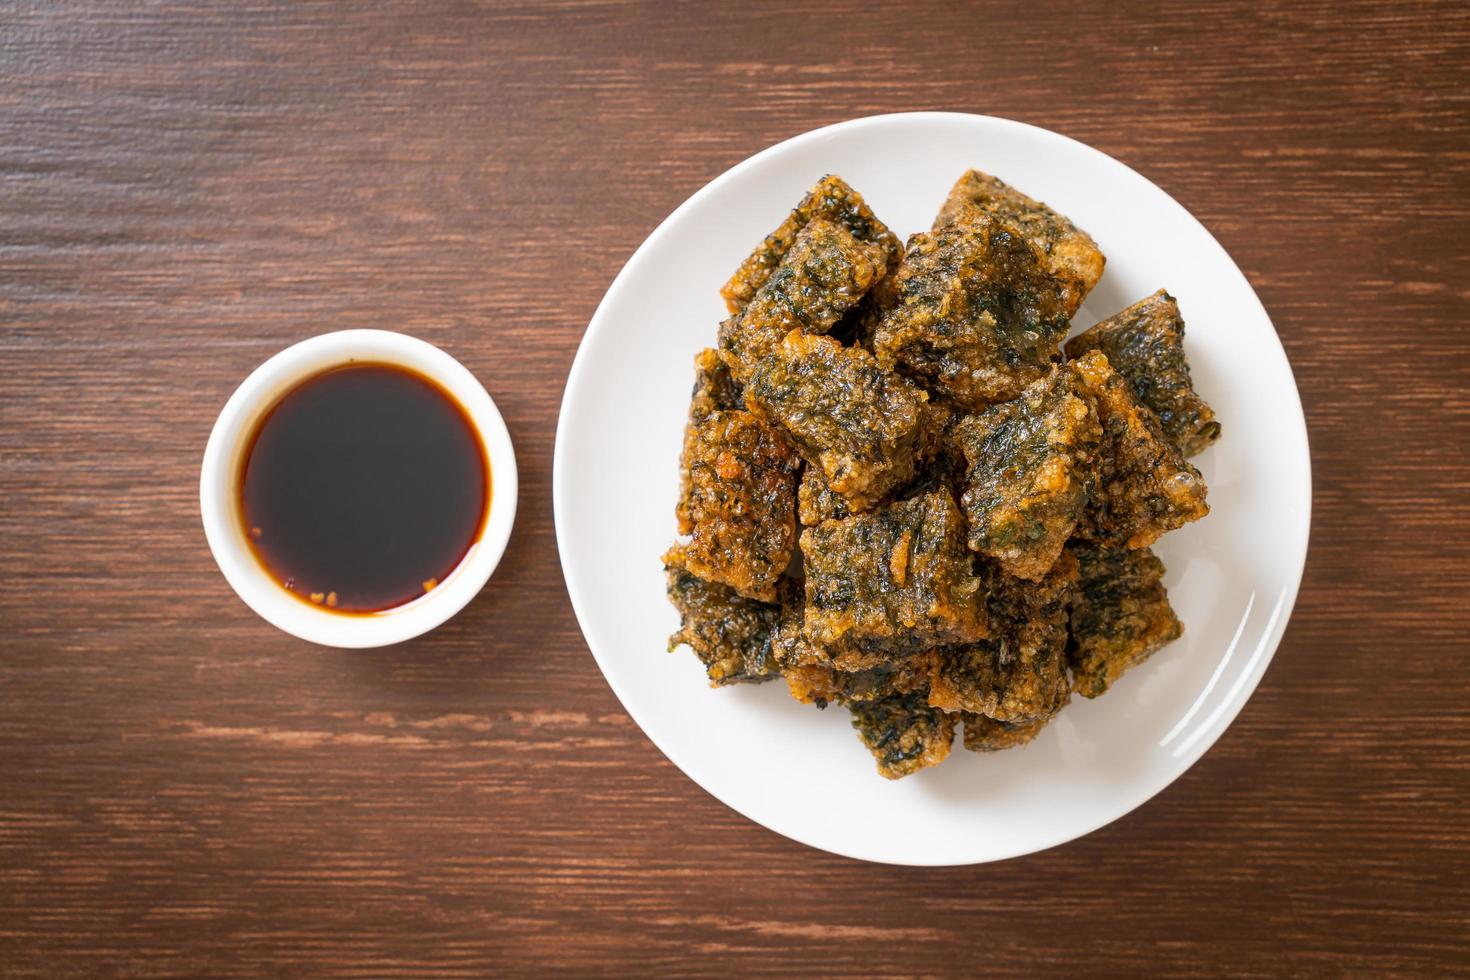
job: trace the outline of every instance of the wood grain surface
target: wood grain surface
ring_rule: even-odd
[[[0,2],[0,973],[9,976],[651,974],[1428,974],[1470,971],[1470,708],[1462,676],[1470,640],[1470,6],[1462,2],[1118,3],[1048,0],[966,7],[881,0],[728,4],[385,2],[9,2]],[[1163,186],[1215,233],[1253,282],[1282,336],[1306,405],[1315,474],[1314,530],[1300,601],[1272,668],[1232,728],[1197,766],[1141,810],[1071,845],[996,865],[925,871],[868,865],[810,850],[743,820],[688,781],[640,734],[606,686],[578,631],[560,579],[550,503],[551,449],[562,386],[583,329],[610,280],[645,235],[692,191],[754,151],[812,127],[863,114],[930,107],[1003,115],[1060,131],[1112,154]],[[506,416],[522,465],[519,524],[491,588],[443,630],[395,649],[356,653],[311,648],[267,627],[233,596],[209,558],[197,511],[198,463],[214,416],[242,376],[280,347],[344,326],[398,328],[443,346],[484,379]]]

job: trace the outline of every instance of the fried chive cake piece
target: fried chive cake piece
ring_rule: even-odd
[[[806,575],[805,633],[811,642],[827,650],[854,648],[895,658],[948,644],[973,642],[985,636],[984,611],[977,594],[980,585],[963,542],[963,521],[947,489],[941,489],[843,520],[827,521],[804,531],[800,537]]]
[[[1016,400],[996,405],[957,424],[956,437],[969,464],[961,504],[969,526],[968,547],[995,560],[1007,574],[1039,581],[1056,561],[1083,512],[1091,491],[1098,462],[1100,427],[1091,405],[1075,391],[1069,371],[1057,369],[1026,388]]]
[[[964,462],[963,453],[954,438],[955,427],[964,415],[952,404],[939,399],[932,398],[923,406],[917,458],[927,468],[937,468],[945,475],[950,475],[949,471],[957,467],[963,470]]]
[[[745,598],[726,586],[702,580],[676,561],[665,565],[668,596],[681,616],[681,628],[670,637],[668,649],[673,652],[680,644],[687,644],[705,667],[712,686],[762,682],[778,676],[772,658],[772,636],[780,614],[779,607]]]
[[[917,476],[897,492],[896,496],[907,496],[942,485],[958,487],[962,480],[965,466],[963,454],[954,437],[954,429],[959,417],[954,409],[943,403],[930,401],[921,406],[920,426],[916,449]],[[809,465],[804,469],[798,485],[798,518],[802,526],[813,526],[825,520],[842,519],[852,516],[855,512],[848,500],[832,489],[818,468]]]
[[[966,219],[967,206],[976,208],[1018,229],[1044,258],[1046,268],[1063,284],[1065,309],[1070,319],[1103,274],[1105,258],[1091,237],[1079,229],[1066,217],[992,176],[977,170],[970,170],[961,177],[952,188],[936,219],[935,227]]]
[[[892,674],[892,663],[885,655],[865,651],[853,646],[823,647],[812,641],[805,631],[806,596],[804,583],[791,578],[784,578],[779,589],[781,614],[773,639],[772,656],[775,664],[787,676],[796,700],[811,700],[798,692],[798,683],[816,687],[864,682],[862,678],[834,678],[833,673],[848,674],[865,672],[882,667],[884,671],[870,676],[867,680],[875,683]],[[916,677],[927,683],[928,671],[915,666]]]
[[[846,345],[863,347],[871,352],[873,348],[873,341],[878,325],[897,302],[896,284],[900,262],[893,262],[883,277],[875,283],[854,309],[849,312],[830,333]]]
[[[827,175],[816,183],[782,222],[743,262],[720,292],[730,312],[738,313],[749,304],[792,248],[803,228],[817,218],[842,226],[854,239],[881,247],[886,265],[891,268],[897,265],[902,253],[901,242],[873,213],[861,196],[837,175]]]
[[[884,369],[899,370],[972,412],[1016,397],[1025,386],[1044,375],[1060,354],[1059,345],[1070,326],[1064,287],[1046,268],[1041,256],[1019,231],[966,204],[953,222],[912,238],[893,285],[894,304],[878,325],[871,344]]]
[[[1083,545],[1072,545],[1081,569],[1077,596],[1071,610],[1071,646],[1069,653],[1075,691],[1089,699],[1102,695],[1127,670],[1140,663],[1168,643],[1182,635],[1182,625],[1171,608],[1162,581],[1165,566],[1149,549],[1096,548]]]
[[[794,700],[824,708],[831,702],[850,704],[882,697],[897,691],[917,690],[927,684],[933,667],[925,654],[890,663],[883,657],[851,650],[835,654],[812,643],[804,633],[805,592],[802,584],[788,577],[782,581],[780,618],[772,639],[771,657],[775,667],[782,673]]]
[[[831,666],[809,665],[785,669],[783,673],[792,697],[798,701],[824,707],[830,702],[849,706],[888,697],[894,694],[921,691],[926,688],[932,669],[932,654],[922,654],[854,671],[840,670]]]
[[[1219,437],[1221,428],[1211,407],[1195,392],[1183,344],[1185,325],[1174,297],[1161,290],[1071,339],[1064,347],[1069,358],[1076,359],[1092,349],[1103,352],[1113,369],[1125,378],[1138,400],[1158,416],[1163,432],[1187,458],[1199,454]]]
[[[795,501],[798,459],[783,437],[747,411],[717,411],[687,425],[684,447],[681,494],[676,510],[680,534],[689,534],[689,542],[673,546],[664,561],[675,561],[702,579],[727,585],[748,598],[775,603],[777,581],[790,563],[796,539]]]
[[[1090,351],[1068,365],[1080,393],[1091,402],[1102,429],[1097,482],[1075,533],[1080,538],[1109,547],[1145,548],[1165,533],[1207,515],[1206,487],[1198,471],[1184,459],[1178,448],[1164,435],[1157,417],[1136,399],[1130,386],[1111,366],[1100,351]]]
[[[877,762],[878,772],[887,779],[898,779],[943,761],[949,754],[953,742],[954,721],[951,716],[928,705],[922,692],[895,695],[850,706],[852,725]]]
[[[772,659],[777,668],[784,672],[795,668],[811,666],[830,666],[830,658],[828,654],[810,642],[804,634],[805,588],[802,581],[788,577],[782,579],[778,589],[780,612],[777,625],[772,637]]]
[[[976,644],[941,649],[934,654],[935,663],[928,703],[945,711],[979,713],[1010,724],[1048,716],[1067,683],[1068,612],[1078,576],[1077,561],[1065,552],[1042,582],[1032,583],[994,570],[989,579],[989,594],[987,599],[989,638]]]
[[[819,468],[831,489],[843,495],[854,508],[864,510],[913,477],[924,394],[905,381],[882,370],[870,353],[858,347],[844,347],[832,338],[791,331],[772,355],[760,361],[744,390],[749,410],[783,431],[807,463]]]
[[[1040,717],[1024,721],[1014,722],[1000,721],[978,713],[961,713],[960,717],[964,722],[963,743],[967,750],[978,752],[998,751],[1018,747],[1032,741],[1056,716],[1070,700],[1071,690],[1063,674],[1063,684],[1057,689],[1056,699]]]
[[[886,272],[887,256],[882,246],[858,240],[841,225],[816,217],[799,232],[789,252],[743,310],[721,323],[718,344],[737,379],[746,380],[757,362],[779,345],[786,334],[795,329],[812,334],[825,334],[852,308]]]
[[[813,526],[825,520],[842,519],[852,516],[853,512],[845,498],[831,489],[819,468],[809,465],[804,468],[798,486],[798,520],[803,527]]]
[[[689,421],[696,422],[717,411],[733,411],[745,409],[742,389],[717,351],[708,347],[695,357],[696,378],[691,397]]]

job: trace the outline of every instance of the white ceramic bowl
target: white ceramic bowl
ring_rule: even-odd
[[[957,864],[999,859],[1058,844],[1116,819],[1166,787],[1209,748],[1244,704],[1266,668],[1292,610],[1307,545],[1311,488],[1306,432],[1292,374],[1270,321],[1245,278],[1209,232],[1163,191],[1115,159],[1060,135],[1008,120],[948,113],[916,113],[855,120],[804,134],[747,159],[696,193],[651,234],[618,275],[588,327],[567,383],[554,452],[554,504],[558,545],[571,599],[592,653],[630,714],[660,749],[703,788],[753,820],[812,846],[870,860],[909,864]],[[679,618],[666,600],[659,556],[675,536],[678,461],[696,351],[715,343],[716,323],[726,315],[717,291],[741,260],[824,172],[845,177],[901,236],[926,229],[954,180],[970,166],[988,171],[1058,208],[1094,236],[1107,257],[1106,273],[1073,322],[1079,330],[1166,286],[1181,304],[1196,385],[1224,424],[1221,441],[1194,460],[1208,481],[1211,515],[1164,538],[1156,549],[1167,565],[1166,585],[1185,634],[1094,701],[1076,698],[1035,741],[1023,748],[981,756],[957,748],[946,763],[894,783],[882,780],[839,707],[821,711],[794,702],[780,683],[712,690],[690,651],[663,652]]]
[[[200,478],[200,500],[204,528],[213,556],[231,587],[261,617],[287,633],[323,645],[348,648],[378,647],[410,639],[438,626],[462,609],[483,587],[503,555],[514,522],[518,491],[516,462],[508,431],[494,402],[476,378],[454,358],[429,343],[402,334],[376,330],[348,330],[319,335],[281,351],[252,372],[228,400],[215,425],[206,448]],[[246,444],[259,418],[298,383],[324,370],[353,362],[389,363],[416,371],[442,385],[468,414],[483,443],[491,471],[491,504],[483,531],[453,571],[435,589],[404,605],[370,614],[343,614],[312,605],[286,592],[261,565],[244,537],[237,491]]]

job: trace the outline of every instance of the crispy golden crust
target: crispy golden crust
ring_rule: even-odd
[[[1071,610],[1072,645],[1069,654],[1075,691],[1092,699],[1104,693],[1121,675],[1182,634],[1182,625],[1170,606],[1162,581],[1164,565],[1150,550],[1095,548],[1079,544],[1072,547],[1081,568],[1078,593]]]
[[[668,649],[672,651],[681,644],[688,644],[706,668],[712,686],[765,681],[777,676],[772,657],[772,637],[780,612],[779,607],[744,598],[725,586],[704,581],[676,563],[665,565],[669,599],[681,614],[681,628],[670,637]]]
[[[1015,748],[1030,742],[1047,726],[1070,700],[1070,688],[1064,684],[1060,689],[1059,700],[1049,712],[1037,718],[1021,722],[1003,722],[980,714],[961,713],[960,718],[964,721],[963,744],[967,750],[977,752],[989,752]]]
[[[821,218],[841,226],[859,241],[880,246],[887,266],[896,266],[901,256],[901,245],[898,239],[873,213],[861,196],[839,177],[828,175],[819,180],[782,222],[745,260],[720,292],[730,312],[739,313],[752,300],[792,248],[801,230],[815,218]]]
[[[952,222],[966,220],[967,204],[1019,229],[1044,258],[1046,267],[1064,286],[1067,317],[1074,314],[1104,272],[1105,258],[1091,237],[1076,227],[1069,219],[992,176],[973,169],[956,181],[935,222],[935,228]]]
[[[664,560],[679,564],[701,578],[730,586],[743,596],[775,603],[777,580],[789,565],[796,539],[795,499],[798,459],[781,436],[747,411],[715,412],[688,425],[685,438],[681,495],[676,511],[680,533],[690,535],[690,541],[673,547]]]
[[[842,519],[852,516],[853,512],[848,502],[828,485],[819,468],[808,465],[803,471],[798,487],[798,516],[801,525],[805,527],[813,526],[825,520]]]
[[[916,449],[916,458],[923,467],[928,468],[935,466],[947,472],[950,467],[957,466],[962,470],[965,464],[962,449],[955,440],[955,429],[964,415],[954,405],[941,399],[930,398],[921,408],[921,423],[919,439]]]
[[[742,389],[716,350],[708,347],[695,357],[696,378],[691,397],[689,416],[690,422],[699,422],[714,412],[741,410],[745,408]]]
[[[1177,447],[1165,437],[1155,416],[1137,401],[1126,381],[1112,369],[1102,352],[1090,351],[1068,365],[1079,391],[1091,402],[1102,429],[1099,478],[1076,530],[1076,536],[1099,544],[1140,548],[1150,545],[1163,534],[1207,515],[1206,486],[1198,471],[1184,459]]]
[[[1008,574],[1037,581],[1052,567],[1081,515],[1095,479],[1100,431],[1097,419],[1088,401],[1076,395],[1069,372],[1057,369],[1031,385],[1014,401],[997,405],[957,424],[956,437],[969,463],[961,503],[969,526],[968,547],[997,561]]]
[[[841,670],[834,666],[822,664],[810,664],[784,669],[783,673],[793,698],[803,703],[812,703],[824,708],[827,703],[853,705],[897,694],[923,690],[927,686],[932,669],[932,655],[921,654],[903,660],[882,663],[856,670]]]
[[[953,434],[960,416],[946,403],[932,401],[921,405],[919,433],[915,453],[918,475],[892,494],[897,499],[945,486],[956,492],[962,487],[965,464],[962,450]],[[808,465],[803,471],[798,487],[798,515],[801,526],[813,526],[825,520],[844,519],[857,513],[849,500],[832,489],[818,468]]]
[[[801,533],[806,575],[805,633],[812,642],[826,649],[856,649],[898,657],[944,644],[973,642],[985,635],[984,612],[977,595],[979,584],[962,540],[963,523],[948,491],[942,489],[844,520],[827,521]]]
[[[844,347],[833,339],[791,331],[774,354],[761,360],[744,391],[749,409],[783,430],[808,463],[819,468],[828,485],[860,510],[880,500],[913,476],[924,394],[899,378],[884,372],[865,349]]]
[[[922,692],[896,695],[855,705],[850,708],[854,728],[877,762],[878,772],[887,779],[897,779],[942,762],[949,754],[953,740],[954,722],[950,715],[926,705]]]
[[[1059,344],[1069,329],[1063,286],[1043,266],[1042,258],[1017,230],[974,208],[965,212],[966,219],[911,238],[893,286],[894,304],[876,328],[871,346],[885,369],[899,370],[972,412],[1017,396],[1025,386],[1042,376],[1060,355]]]
[[[873,341],[878,325],[897,302],[896,285],[900,262],[893,262],[889,266],[886,273],[868,292],[856,306],[829,333],[847,345],[863,347],[871,352],[873,348]]]
[[[947,648],[935,653],[929,703],[944,710],[980,713],[1002,722],[1019,723],[1049,715],[1067,683],[1066,662],[1069,608],[1078,575],[1077,562],[1065,553],[1043,580],[1034,584],[995,570],[989,578],[988,613],[989,638],[977,644]]]
[[[772,637],[772,658],[777,667],[784,672],[797,667],[830,665],[830,659],[828,655],[809,641],[804,631],[805,597],[804,582],[788,577],[782,579],[778,587],[780,614],[777,626]]]
[[[890,673],[894,664],[891,658],[849,645],[818,646],[806,633],[807,597],[806,581],[784,577],[778,590],[781,600],[781,619],[772,638],[772,658],[779,670],[788,671],[797,667],[810,667],[817,670],[806,675],[809,685],[817,685],[833,671],[852,673],[881,667]],[[930,674],[920,671],[926,681]]]
[[[1175,299],[1162,289],[1118,314],[1100,322],[1065,344],[1067,356],[1076,360],[1091,349],[1103,352],[1114,370],[1126,379],[1138,400],[1155,413],[1166,436],[1189,458],[1203,451],[1219,437],[1221,427],[1212,408],[1195,392],[1183,344],[1185,326]]]
[[[881,246],[859,241],[840,225],[818,218],[803,227],[791,249],[743,311],[720,324],[719,346],[735,377],[745,381],[759,360],[772,352],[792,329],[811,334],[825,334],[859,301],[886,271],[886,254]]]

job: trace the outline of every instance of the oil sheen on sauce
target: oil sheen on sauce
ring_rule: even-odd
[[[456,401],[436,383],[410,370],[388,364],[354,363],[312,376],[285,394],[260,420],[250,440],[240,472],[239,505],[246,536],[259,561],[282,586],[302,599],[342,613],[369,613],[397,607],[433,589],[450,574],[481,534],[490,503],[491,477],[484,447],[472,422]]]

